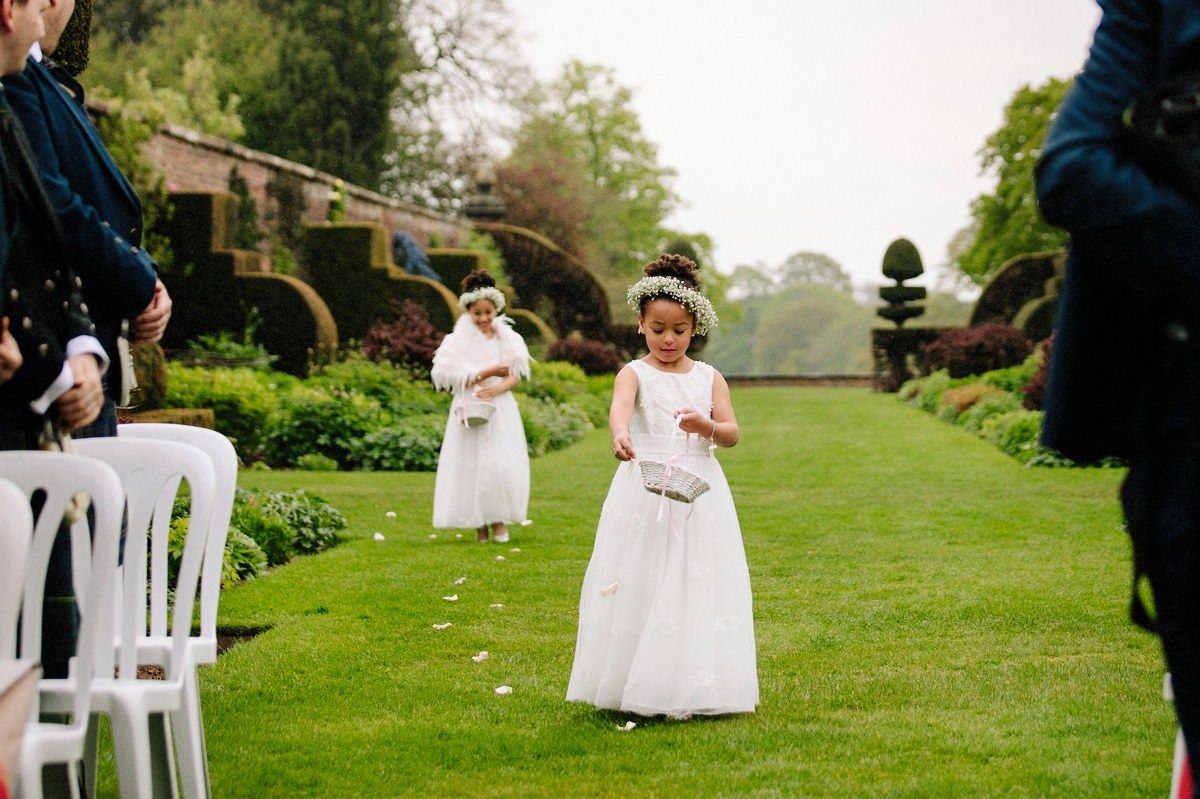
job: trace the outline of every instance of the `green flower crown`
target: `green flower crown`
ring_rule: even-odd
[[[668,276],[660,275],[644,277],[631,286],[627,294],[627,303],[637,312],[642,313],[642,301],[664,296],[679,303],[691,313],[695,321],[695,334],[704,335],[717,325],[718,317],[710,301],[697,291],[678,279]]]
[[[497,288],[490,286],[484,286],[474,290],[463,293],[458,300],[458,304],[461,309],[465,311],[474,303],[482,299],[486,299],[491,300],[497,313],[501,312],[505,306],[505,299],[503,293]]]

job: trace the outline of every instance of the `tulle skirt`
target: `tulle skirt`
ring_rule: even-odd
[[[759,699],[750,581],[736,510],[721,466],[697,441],[678,464],[704,478],[711,488],[693,503],[680,503],[645,491],[636,461],[621,465],[613,479],[599,521],[594,549],[582,586],[577,643],[566,699],[639,714],[680,716],[754,711]],[[649,450],[655,437],[633,443],[640,458],[665,459],[666,453]]]
[[[496,409],[487,424],[468,429],[451,409],[440,453],[435,485],[433,523],[434,528],[475,528],[495,522],[518,523],[526,520],[530,487],[528,450],[524,430],[517,404],[511,392],[505,392],[494,400]]]

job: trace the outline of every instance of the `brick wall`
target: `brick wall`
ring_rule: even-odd
[[[328,195],[336,176],[222,139],[197,133],[179,126],[165,125],[147,144],[144,150],[146,157],[165,178],[171,191],[228,191],[231,169],[236,165],[240,176],[246,180],[251,197],[256,201],[262,229],[270,229],[268,215],[272,204],[265,187],[278,174],[291,174],[302,180],[307,203],[306,221],[325,221],[328,211]],[[378,221],[392,231],[401,230],[409,232],[423,246],[428,248],[434,235],[440,236],[440,247],[459,247],[466,229],[459,220],[439,215],[347,183],[346,221]],[[93,106],[92,113],[105,113],[102,106]]]

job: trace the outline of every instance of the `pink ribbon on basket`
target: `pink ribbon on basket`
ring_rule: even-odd
[[[661,522],[664,514],[664,505],[667,517],[668,527],[678,541],[683,539],[678,527],[674,523],[673,514],[669,499],[666,494],[666,485],[669,481],[676,463],[686,454],[688,441],[691,433],[685,433],[684,453],[670,453],[664,463],[664,474],[663,479],[664,485],[660,491],[659,507],[656,521]],[[676,417],[667,449],[673,449],[676,433],[681,432],[681,417]],[[694,503],[689,503],[689,507],[685,522],[689,519],[694,509]]]

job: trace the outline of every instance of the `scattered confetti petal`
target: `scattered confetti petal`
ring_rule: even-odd
[[[447,596],[442,597],[445,601],[452,602],[458,601],[458,594]]]
[[[471,659],[476,662],[482,662],[490,658],[489,652],[485,651],[480,651],[478,655],[472,657]]]
[[[431,534],[429,536],[430,539],[435,539],[439,536],[435,533]]]
[[[533,524],[533,520],[529,519],[525,519],[519,524],[523,527],[527,527]]]
[[[623,725],[618,725],[616,728],[617,731],[631,731],[638,725],[632,721],[628,721]]]
[[[454,581],[454,584],[458,585],[462,585],[463,584],[467,581],[467,577],[463,576],[458,578]]]
[[[609,585],[601,589],[600,592],[602,596],[610,596],[614,595],[617,591],[619,586],[618,582],[614,582]]]
[[[459,533],[455,535],[456,540],[462,540],[464,536],[460,533]]]
[[[513,692],[513,688],[511,686],[503,685],[495,689],[495,693],[498,695],[508,695]]]
[[[495,557],[497,561],[504,561],[505,557],[503,555],[499,555]]]
[[[444,630],[452,626],[452,623],[445,623],[443,624],[433,624],[432,626],[434,630]]]
[[[510,552],[516,553],[520,553],[522,549],[518,548],[514,547],[515,548],[510,548]]]
[[[388,518],[395,518],[397,514],[393,511],[389,511],[384,515]]]
[[[489,606],[489,607],[495,609],[503,609],[504,605],[501,603],[494,603]]]
[[[375,541],[381,541],[385,540],[384,535],[380,532],[375,532],[373,537]]]

